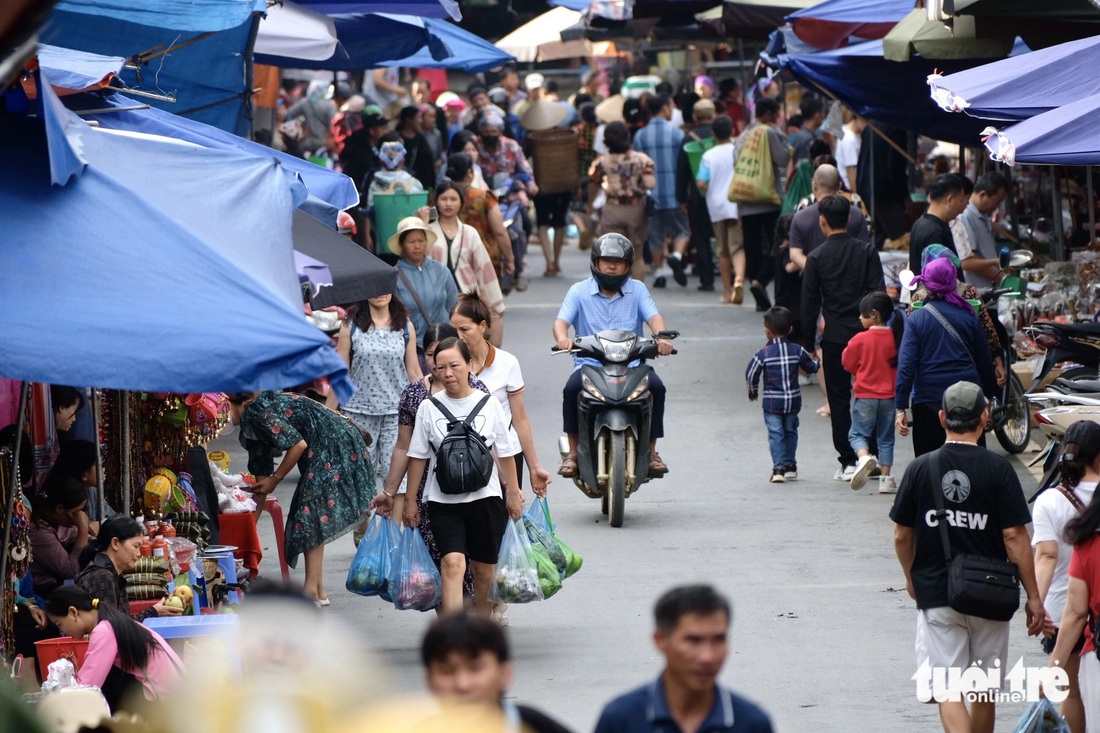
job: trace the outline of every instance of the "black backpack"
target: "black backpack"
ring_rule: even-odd
[[[436,397],[430,397],[431,401],[448,421],[446,433],[436,453],[435,475],[442,493],[450,495],[466,494],[484,488],[490,481],[494,466],[494,459],[486,440],[473,426],[474,419],[490,398],[486,394],[464,420],[458,420]]]

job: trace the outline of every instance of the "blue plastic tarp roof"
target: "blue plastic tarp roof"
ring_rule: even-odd
[[[1035,116],[1006,128],[985,142],[994,159],[1011,164],[1018,163],[1072,165],[1100,165],[1100,137],[1096,130],[1096,121],[1100,111],[1100,94],[1095,94]]]
[[[140,60],[139,69],[124,68],[119,76],[126,86],[164,96],[175,96],[175,103],[149,98],[150,104],[240,135],[248,133],[251,89],[251,44],[256,26],[266,7],[266,0],[62,0],[55,8],[41,34],[42,42],[70,49]]]
[[[395,13],[411,15],[420,17],[443,18],[449,17],[457,21],[462,19],[458,0],[295,0],[298,4],[323,14]]]
[[[1037,50],[931,80],[933,98],[945,109],[964,112],[975,117],[988,120],[1011,121],[1023,120],[1100,92],[1100,35]]]
[[[44,84],[39,119],[0,112],[0,207],[4,212],[4,237],[0,239],[0,307],[0,375],[17,379],[121,389],[184,392],[285,388],[328,375],[342,401],[354,390],[328,337],[305,321],[293,261],[290,223],[294,200],[274,160],[138,134],[95,130],[52,102],[53,94]],[[74,161],[67,185],[54,184],[51,159],[66,147]]]
[[[110,75],[118,75],[126,61],[121,57],[111,57],[42,44],[39,44],[37,54],[39,66],[47,76],[54,88],[73,90],[80,90],[99,85]]]
[[[869,41],[836,50],[804,55],[780,55],[779,64],[797,78],[829,96],[835,96],[846,106],[862,116],[945,141],[973,145],[985,123],[967,116],[946,114],[928,95],[927,78],[935,69],[952,73],[981,64],[979,60],[926,60],[916,56],[908,62],[896,62],[883,59],[882,41]],[[1026,46],[1018,42],[1012,54],[1027,53]]]
[[[550,0],[549,5],[553,7],[556,6],[565,7],[572,10],[579,11],[586,11],[592,4],[591,0]]]
[[[387,61],[411,56],[427,46],[433,57],[443,58],[448,55],[441,41],[433,41],[424,19],[417,17],[378,13],[360,13],[344,15],[332,15],[339,44],[333,56],[324,60],[310,60],[259,54],[255,56],[256,62],[287,68],[331,70],[344,70],[374,68]]]
[[[208,125],[155,108],[144,108],[144,102],[113,93],[90,93],[65,97],[64,102],[69,109],[76,111],[112,108],[116,110],[83,116],[105,128],[147,133],[186,141],[214,150],[238,151],[277,162],[285,175],[302,180],[310,196],[328,203],[337,210],[344,210],[358,204],[359,196],[354,183],[347,176]]]
[[[407,58],[391,60],[379,65],[413,68],[439,68],[478,72],[498,67],[510,61],[514,61],[514,57],[494,45],[448,21],[426,18],[424,22],[429,33],[443,43],[448,53],[447,58],[437,60],[426,46]]]
[[[835,49],[845,45],[852,35],[867,39],[881,39],[914,8],[914,0],[824,0],[810,7],[795,11],[786,18],[799,38],[806,43],[820,49]]]

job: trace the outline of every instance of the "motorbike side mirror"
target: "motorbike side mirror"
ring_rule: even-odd
[[[914,288],[913,281],[916,276],[911,270],[905,269],[898,273],[899,282],[903,290],[911,290]]]
[[[1011,251],[1007,248],[1002,248],[999,252],[998,262],[1001,269],[1004,269],[1010,266],[1011,259]]]

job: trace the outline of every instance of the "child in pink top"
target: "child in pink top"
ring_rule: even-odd
[[[100,686],[112,712],[116,712],[130,690],[139,682],[147,700],[156,700],[162,695],[171,693],[179,684],[182,668],[180,659],[163,638],[113,607],[99,602],[78,586],[68,585],[57,589],[47,598],[46,613],[63,634],[79,640],[88,634],[89,645],[84,660],[76,674],[80,684]]]
[[[842,355],[844,369],[855,376],[854,390],[855,400],[852,409],[852,424],[848,436],[851,447],[859,459],[851,483],[852,490],[862,489],[876,469],[882,470],[878,493],[896,494],[895,480],[891,474],[894,440],[894,401],[898,354],[904,324],[901,316],[895,316],[893,302],[885,292],[873,292],[863,297],[860,306],[860,322],[866,330],[855,335],[849,342]],[[878,456],[871,455],[869,445],[872,436],[876,438]]]

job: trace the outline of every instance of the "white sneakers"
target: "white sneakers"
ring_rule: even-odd
[[[850,482],[856,471],[856,466],[845,466],[840,468],[834,473],[833,480],[846,482]]]
[[[878,469],[878,462],[875,456],[869,455],[865,455],[860,457],[852,473],[850,480],[851,488],[858,491],[864,488],[874,471]]]
[[[891,475],[887,476],[881,476],[880,479],[878,493],[881,494],[896,494],[897,490],[894,477]]]

